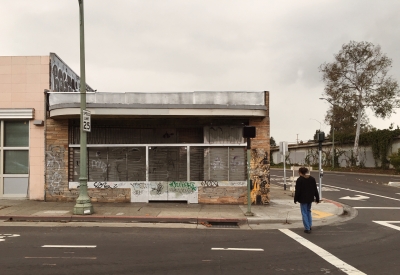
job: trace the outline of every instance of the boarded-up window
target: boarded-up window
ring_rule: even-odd
[[[145,181],[146,179],[146,148],[144,147],[138,147],[136,148],[128,148],[127,152],[127,176],[128,176],[127,180],[130,181]]]
[[[108,161],[109,167],[108,180],[111,181],[126,181],[127,179],[127,169],[126,152],[126,148],[119,148],[111,147],[108,151]]]
[[[208,126],[204,128],[204,133],[205,143],[216,144],[237,144],[244,143],[244,140],[242,136],[243,127],[233,126],[212,126],[208,127]]]
[[[205,179],[203,178],[208,178],[208,176],[206,177],[204,176],[204,172],[205,170],[209,171],[205,168],[205,151],[208,150],[208,147],[190,147],[190,180],[193,181],[201,181]]]
[[[149,147],[149,181],[187,181],[187,151],[186,147],[164,147],[159,146],[155,147]]]
[[[209,171],[210,178],[207,180],[222,181],[228,181],[228,173],[229,169],[228,164],[228,153],[229,149],[227,147],[221,148],[215,147],[211,147],[209,150]]]
[[[177,131],[177,142],[180,143],[203,143],[204,138],[203,133],[203,128],[178,128]]]
[[[230,147],[229,150],[229,180],[232,181],[242,181],[246,179],[246,152],[245,148],[241,147]]]
[[[246,155],[245,148],[241,147],[210,147],[204,149],[203,176],[202,180],[227,181],[242,181],[246,179]]]
[[[143,129],[116,127],[96,127],[92,126],[91,132],[87,134],[87,144],[164,144],[187,143],[203,143],[203,128],[181,128],[177,129],[173,128],[141,128]],[[70,144],[80,144],[80,133],[79,126],[71,126],[70,133]]]
[[[104,147],[102,148],[88,148],[88,181],[146,181],[146,152],[145,147]],[[74,148],[71,150],[69,164],[71,168],[69,178],[72,181],[79,181],[80,169],[80,148]]]
[[[70,149],[69,160],[69,179],[70,181],[79,182],[80,170],[80,148],[72,148]]]
[[[146,181],[146,147],[116,147],[88,148],[88,181]],[[246,152],[244,147],[210,147],[190,146],[190,181],[201,181],[205,180],[224,181],[242,181],[246,179]],[[187,155],[188,147],[179,146],[175,147],[171,146],[154,146],[148,147],[149,181],[184,181],[188,180],[187,176]],[[80,152],[79,148],[71,148],[70,157],[70,181],[79,181],[80,157]]]
[[[88,151],[88,180],[91,181],[107,181],[108,177],[108,152],[107,148],[89,148]]]

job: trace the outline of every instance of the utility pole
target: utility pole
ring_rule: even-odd
[[[79,179],[80,183],[79,192],[79,196],[76,201],[76,205],[74,206],[73,213],[75,215],[89,215],[94,213],[93,207],[89,196],[87,190],[87,134],[84,128],[84,122],[83,115],[86,110],[86,87],[85,64],[85,55],[84,32],[84,5],[83,0],[78,0],[79,4],[80,22],[80,88],[81,99],[80,106],[80,175]]]

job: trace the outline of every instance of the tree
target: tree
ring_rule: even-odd
[[[334,55],[334,62],[322,64],[319,69],[323,74],[323,80],[325,83],[324,95],[331,102],[339,106],[351,106],[350,110],[355,109],[357,112],[356,132],[353,151],[358,165],[359,163],[359,151],[358,147],[362,115],[368,107],[373,111],[374,115],[381,118],[389,117],[393,113],[395,108],[400,106],[400,93],[397,81],[388,76],[388,71],[392,64],[392,60],[382,53],[379,45],[375,46],[369,42],[358,42],[352,41],[347,44],[344,44],[338,54]]]
[[[345,134],[354,133],[355,135],[355,131],[357,124],[357,116],[358,110],[352,106],[345,106],[331,105],[327,112],[325,118],[325,123],[331,125],[330,133],[333,126],[335,134]],[[368,132],[372,129],[372,125],[370,125],[368,116],[363,111],[361,117],[361,122],[360,133]]]
[[[276,146],[276,142],[272,136],[271,135],[270,142],[270,146]]]

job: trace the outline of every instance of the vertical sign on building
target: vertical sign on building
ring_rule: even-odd
[[[91,115],[90,111],[84,110],[83,111],[83,131],[90,132],[91,132]]]
[[[63,61],[54,53],[50,53],[50,64],[51,68],[50,77],[50,88],[51,92],[74,92],[79,93],[80,81],[80,77]],[[86,84],[86,92],[95,92],[90,86]]]

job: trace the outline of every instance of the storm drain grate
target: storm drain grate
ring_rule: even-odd
[[[239,228],[239,226],[237,222],[208,222],[208,225],[209,223],[212,227],[219,228]]]

